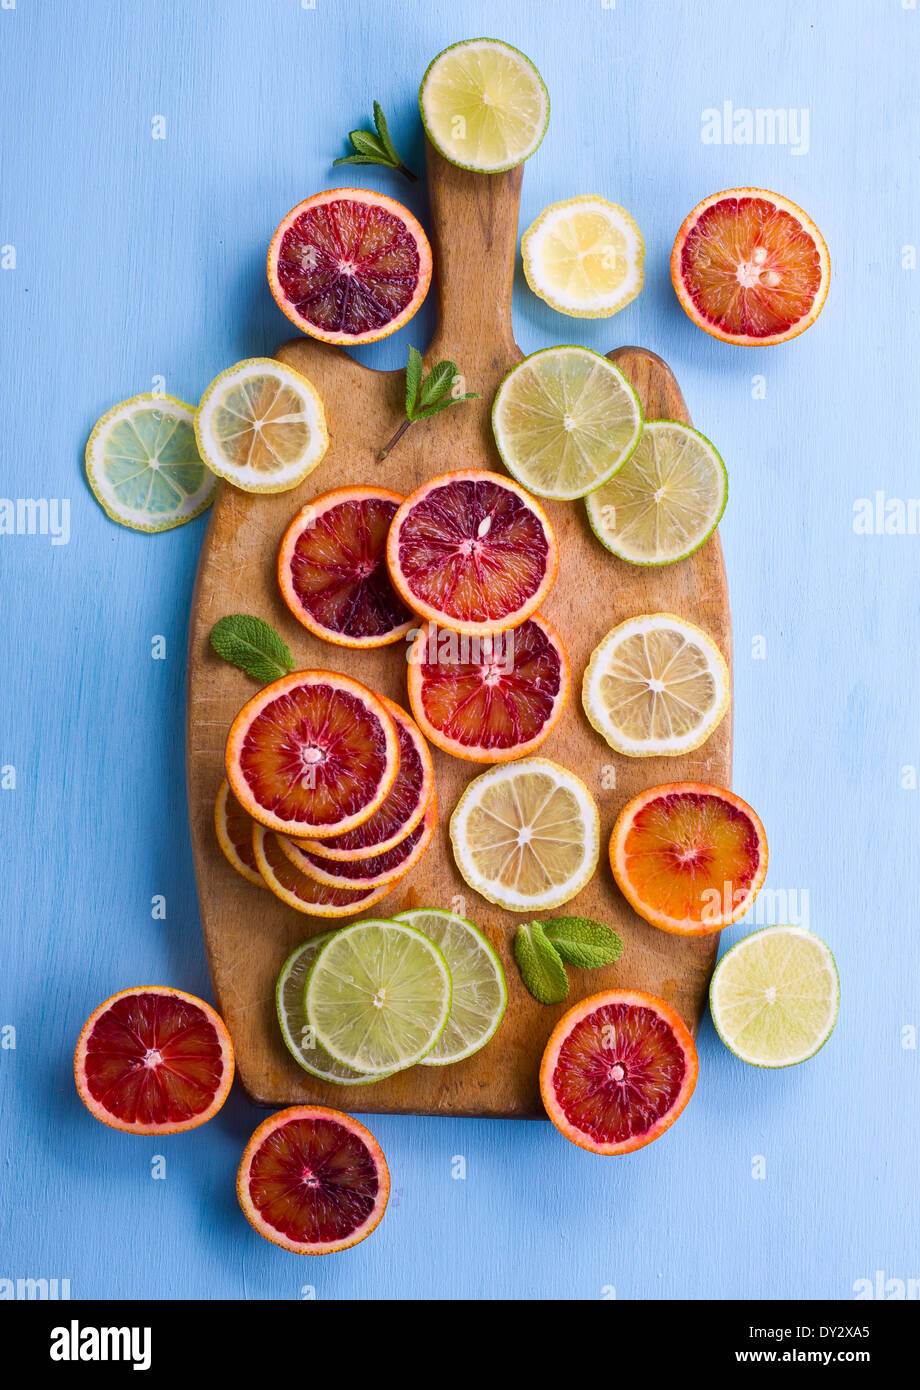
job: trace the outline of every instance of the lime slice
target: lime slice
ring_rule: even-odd
[[[394,920],[405,922],[433,940],[445,956],[452,982],[452,1003],[447,1025],[436,1044],[422,1060],[421,1065],[440,1066],[463,1060],[479,1050],[492,1038],[502,1020],[507,1000],[506,982],[500,960],[481,932],[467,920],[450,912],[431,909],[421,909],[399,913]]]
[[[796,1064],[813,1056],[827,1040],[835,1025],[839,1004],[839,979],[832,953],[822,940],[805,929],[787,924],[763,929],[743,938],[724,955],[714,972],[710,988],[710,1007],[714,1024],[725,1045],[742,1060],[761,1067],[777,1068]]]
[[[429,938],[405,923],[371,919],[336,931],[319,952],[308,977],[304,999],[305,1012],[321,1045],[337,1060],[360,1071],[382,1072],[405,1068],[418,1062],[436,1044],[446,1024],[451,1008],[451,979],[443,954]]]
[[[170,529],[193,519],[211,504],[220,482],[201,461],[193,428],[194,408],[172,397],[146,393],[120,403],[101,417],[90,434],[85,455],[87,477],[94,494],[110,518],[130,528],[151,533]]]
[[[689,556],[712,535],[725,509],[728,485],[724,462],[708,439],[692,428],[671,420],[646,421],[638,446],[620,471],[585,499],[590,523],[601,542],[614,554],[636,565],[666,565]]]
[[[588,348],[563,346],[541,350],[524,359],[503,378],[493,403],[492,422],[497,447],[509,472],[534,494],[562,501],[577,498],[606,482],[627,461],[640,440],[642,412],[638,396],[622,372],[606,358]]]
[[[283,1040],[294,1059],[305,1070],[319,1079],[342,1085],[363,1085],[375,1083],[391,1073],[364,1073],[344,1065],[332,1057],[316,1042],[314,1033],[307,1024],[304,1009],[304,991],[309,972],[321,948],[335,933],[327,932],[313,937],[294,951],[283,965],[276,984],[276,1007]]]
[[[585,195],[549,205],[524,233],[521,249],[526,281],[535,294],[558,311],[576,317],[611,317],[637,296],[644,284],[644,243],[637,224],[625,209],[601,197]]]
[[[490,173],[510,169],[530,156],[541,143],[549,121],[549,97],[538,70],[524,54],[507,43],[487,38],[458,42],[437,55],[426,71],[420,87],[419,100],[423,125],[432,144],[449,162],[469,170]]]

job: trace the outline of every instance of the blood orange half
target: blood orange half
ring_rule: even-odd
[[[242,876],[255,885],[264,889],[265,885],[256,863],[252,843],[252,819],[235,798],[225,777],[220,785],[215,805],[215,828],[219,846],[230,864]]]
[[[830,263],[827,247],[817,227],[802,209],[784,197],[762,189],[736,188],[707,197],[687,216],[677,235],[671,255],[671,277],[679,299],[690,318],[708,333],[722,341],[745,345],[767,345],[783,342],[800,334],[814,322],[824,305],[830,283]]]
[[[768,849],[763,824],[749,805],[731,792],[708,784],[688,783],[663,784],[643,791],[626,804],[615,823],[610,842],[610,861],[617,884],[636,912],[654,926],[679,935],[704,935],[717,931],[741,917],[752,904],[767,874]]]
[[[344,917],[356,914],[373,905],[391,891],[391,884],[387,883],[378,888],[353,889],[320,883],[300,871],[284,853],[278,836],[253,822],[253,843],[256,860],[266,885],[276,896],[296,910],[310,916],[326,918]]]
[[[553,1030],[540,1066],[540,1090],[548,1115],[562,1134],[578,1146],[604,1156],[631,1152],[656,1140],[682,1112],[695,1088],[699,1065],[693,1039],[680,1017],[663,1000],[639,991],[613,990],[590,996],[568,1011]]]
[[[237,1194],[244,1214],[258,1234],[293,1253],[317,1255],[343,1250],[364,1240],[380,1222],[387,1204],[391,1184],[386,1161],[377,1141],[360,1122],[341,1112],[318,1105],[288,1108],[269,1117],[256,1129],[245,1149],[237,1177]]]
[[[324,859],[322,854],[306,850],[288,837],[278,837],[279,846],[295,868],[319,885],[332,889],[374,890],[385,887],[388,891],[414,867],[428,848],[437,824],[437,799],[433,790],[421,823],[393,848],[383,853],[352,861]]]
[[[304,333],[329,343],[352,344],[371,342],[391,334],[411,319],[427,295],[432,271],[431,247],[421,225],[409,210],[390,197],[367,190],[343,188],[322,192],[297,205],[278,226],[268,250],[267,272],[272,294],[284,314]]]
[[[226,748],[226,768],[229,785],[244,809],[258,821],[279,832],[308,837],[340,834],[366,821],[386,798],[398,772],[399,754],[395,723],[377,696],[359,682],[337,673],[315,670],[298,672],[271,683],[246,703],[232,724]]]
[[[314,634],[334,644],[353,648],[376,647],[397,641],[411,628],[415,617],[392,587],[384,559],[389,526],[403,498],[397,493],[378,487],[347,487],[320,496],[297,513],[286,530],[278,555],[277,574],[283,599],[296,618]]]
[[[84,1024],[75,1049],[74,1070],[77,1089],[84,1104],[97,1119],[112,1128],[144,1135],[175,1133],[195,1128],[212,1118],[226,1101],[234,1075],[234,1055],[231,1041],[224,1022],[209,1005],[197,997],[169,987],[151,986],[126,989],[103,1001]]]
[[[408,686],[413,713],[427,737],[442,750],[460,758],[487,763],[508,761],[530,753],[544,742],[560,719],[570,688],[569,664],[557,631],[543,618],[537,614],[513,630],[485,638],[465,637],[430,625],[421,631],[410,652]]]
[[[393,584],[408,605],[427,619],[462,633],[480,636],[518,626],[540,606],[554,582],[558,567],[558,546],[548,519],[536,501],[516,482],[486,470],[464,470],[437,476],[415,490],[403,503],[394,517],[387,543],[387,563]]]

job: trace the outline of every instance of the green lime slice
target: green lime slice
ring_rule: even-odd
[[[321,948],[335,933],[327,932],[313,937],[294,951],[283,965],[276,984],[276,1000],[277,1014],[284,1042],[293,1057],[302,1068],[319,1079],[347,1086],[372,1084],[393,1073],[364,1073],[344,1065],[329,1055],[316,1041],[314,1033],[307,1023],[304,1011],[304,991],[309,972]]]
[[[338,1061],[363,1072],[389,1072],[414,1065],[434,1046],[446,1026],[451,1006],[451,978],[444,956],[432,940],[404,922],[370,919],[334,932],[318,953],[308,977],[304,998],[305,1012],[320,1044]]]
[[[533,494],[557,500],[572,500],[602,485],[627,462],[640,440],[642,412],[637,394],[623,373],[611,361],[592,350],[576,346],[560,346],[535,352],[510,370],[501,383],[493,403],[492,422],[497,447],[509,472]]]
[[[220,482],[201,461],[195,436],[193,408],[170,396],[147,393],[120,403],[104,415],[96,424],[87,443],[85,459],[88,482],[98,500],[110,518],[133,529],[152,533],[167,530],[190,521],[211,504]]]
[[[450,912],[431,909],[419,909],[398,914],[395,920],[405,922],[433,940],[445,957],[452,981],[452,1003],[447,1025],[437,1042],[421,1061],[422,1065],[440,1066],[463,1060],[479,1050],[492,1038],[502,1019],[507,1001],[507,989],[503,970],[498,956],[480,931],[469,921]]]
[[[794,1065],[813,1056],[827,1040],[835,1025],[839,1003],[839,980],[833,955],[824,942],[805,929],[787,924],[761,929],[742,939],[723,956],[714,972],[710,988],[710,1010],[720,1039],[742,1060],[761,1067],[776,1068]]]
[[[725,509],[728,488],[727,475],[722,459],[709,440],[689,426],[670,420],[646,421],[637,449],[613,478],[587,497],[586,504],[590,524],[601,542],[616,556],[637,565],[666,565],[691,555],[712,535]]]
[[[426,70],[419,92],[420,111],[426,132],[434,147],[450,162],[468,170],[490,173],[510,169],[532,155],[543,139],[549,121],[549,100],[546,88],[534,64],[514,46],[494,39],[480,38],[454,44],[437,55]]]

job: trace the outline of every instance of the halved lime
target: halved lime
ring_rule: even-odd
[[[451,1008],[451,977],[443,954],[428,937],[404,922],[369,919],[334,932],[315,958],[305,989],[304,1008],[318,1041],[337,1060],[360,1071],[392,1071],[416,1064],[435,1045],[445,1027]]]
[[[425,72],[418,95],[423,125],[432,144],[451,163],[473,171],[491,173],[512,168],[530,156],[542,142],[549,120],[549,100],[546,88],[534,64],[516,48],[499,40],[482,38],[455,43],[436,56]]]
[[[689,556],[709,538],[720,520],[726,506],[728,483],[723,461],[711,442],[693,428],[671,420],[646,421],[637,447],[622,469],[586,499],[589,521],[599,540],[615,555],[636,565],[666,565]]]
[[[624,374],[611,361],[592,350],[577,346],[559,346],[535,352],[509,371],[501,383],[493,403],[492,422],[497,448],[509,472],[532,493],[560,501],[578,498],[608,481],[626,462],[638,444],[642,427],[642,411],[638,396]]]
[[[710,985],[710,1009],[719,1037],[740,1059],[757,1066],[775,1068],[793,1065],[812,1057],[828,1039],[835,1025],[839,1004],[839,979],[832,953],[822,940],[803,928],[788,924],[761,929],[742,939],[723,956],[715,971]]]
[[[110,518],[132,529],[151,533],[170,529],[193,519],[211,504],[220,482],[201,460],[194,431],[194,408],[170,396],[146,393],[121,402],[102,416],[92,431],[85,450],[86,473],[91,489]]]
[[[452,982],[452,999],[450,1015],[443,1033],[433,1048],[422,1060],[421,1065],[440,1066],[463,1060],[479,1050],[492,1038],[502,1019],[507,1001],[507,991],[504,973],[498,956],[480,931],[469,921],[451,912],[432,909],[420,909],[400,913],[394,920],[408,923],[434,941],[446,959]]]

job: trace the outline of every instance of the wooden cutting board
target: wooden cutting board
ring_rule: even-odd
[[[450,813],[468,782],[484,768],[433,751],[440,810],[440,825],[425,859],[373,911],[378,916],[421,905],[456,909],[482,927],[501,955],[510,988],[507,1012],[497,1035],[477,1056],[449,1068],[416,1068],[369,1087],[343,1088],[320,1083],[297,1067],[284,1048],[275,1018],[274,983],[283,960],[299,942],[338,923],[304,916],[236,875],[217,848],[212,808],[223,773],[224,742],[233,716],[257,688],[243,673],[217,659],[207,643],[212,624],[226,613],[251,612],[268,620],[286,639],[299,666],[347,672],[407,707],[405,645],[355,653],[320,641],[298,625],[280,599],[275,578],[276,551],[288,520],[311,498],[337,486],[374,481],[406,494],[432,475],[462,467],[501,468],[490,428],[490,405],[501,377],[521,356],[511,333],[511,303],[522,170],[485,177],[456,169],[427,148],[440,327],[426,356],[426,370],[444,356],[453,360],[479,398],[412,427],[383,465],[375,457],[402,419],[404,372],[378,373],[359,365],[342,350],[302,338],[284,344],[275,355],[313,380],[324,402],[332,442],[325,459],[301,488],[276,496],[254,496],[225,485],[215,504],[201,557],[192,605],[188,678],[187,768],[191,827],[204,938],[217,1004],[234,1040],[239,1080],[254,1103],[271,1107],[314,1101],[357,1111],[531,1118],[543,1115],[537,1080],[539,1058],[556,1020],[582,996],[615,986],[647,989],[670,1002],[696,1031],[717,949],[717,937],[685,939],[660,932],[637,917],[614,885],[605,849],[618,811],[638,790],[664,781],[696,780],[730,786],[731,711],[705,746],[684,758],[631,760],[615,754],[587,722],[580,703],[581,677],[591,651],[608,630],[631,615],[670,611],[700,624],[731,660],[729,601],[718,535],[687,560],[660,570],[635,569],[611,556],[593,537],[581,503],[545,504],[560,543],[560,574],[544,608],[567,647],[573,670],[572,694],[566,712],[540,753],[576,771],[588,784],[600,807],[602,853],[595,877],[565,910],[609,922],[626,943],[620,962],[600,972],[571,971],[567,1004],[549,1008],[534,1002],[520,981],[510,946],[519,916],[497,909],[468,888],[455,869],[447,830]],[[647,418],[690,419],[678,386],[666,362],[643,348],[621,348],[609,354],[636,386]],[[560,341],[578,339],[578,323],[559,318]]]

